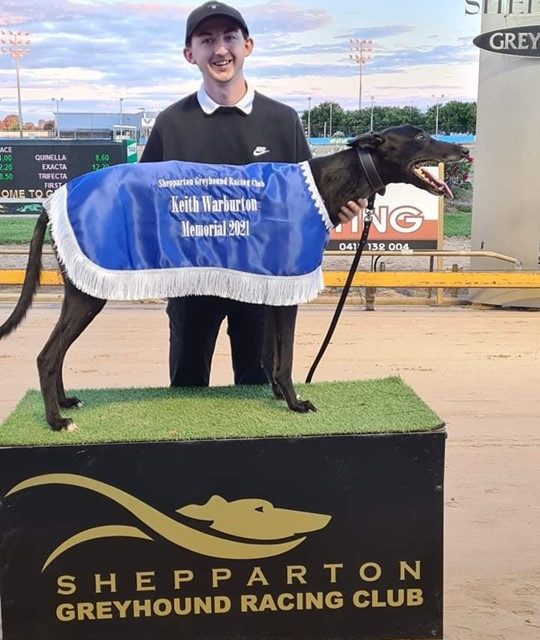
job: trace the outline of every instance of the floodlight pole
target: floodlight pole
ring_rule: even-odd
[[[19,60],[31,51],[23,47],[30,44],[30,32],[24,32],[0,31],[1,36],[0,40],[2,44],[2,52],[9,53],[15,62],[18,100],[18,116],[20,137],[23,138],[22,102],[21,96]]]
[[[330,102],[329,119],[329,136],[331,139],[332,135],[332,102]]]
[[[349,54],[349,58],[356,62],[359,67],[359,92],[358,109],[361,110],[362,106],[362,73],[363,65],[373,59],[373,40],[361,39],[355,39],[350,39],[351,54]]]
[[[307,133],[308,143],[311,136],[311,102],[312,98],[308,96],[308,118],[307,129]]]
[[[60,136],[59,125],[59,103],[63,101],[64,100],[63,96],[62,98],[51,98],[51,100],[56,102],[56,136],[57,140]]]
[[[435,136],[438,136],[439,132],[439,107],[440,109],[439,97],[435,95],[432,95],[433,98],[436,98],[437,102],[436,103],[436,110],[435,131]],[[440,94],[441,101],[444,100],[444,94]]]

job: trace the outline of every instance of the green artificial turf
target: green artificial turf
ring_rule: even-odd
[[[62,415],[73,417],[80,430],[74,433],[52,432],[45,423],[42,399],[39,391],[29,390],[14,411],[0,426],[0,445],[50,445],[84,443],[222,438],[245,438],[357,433],[403,432],[432,430],[442,426],[442,422],[401,379],[394,377],[378,380],[301,384],[296,387],[300,395],[311,400],[318,408],[317,413],[299,414],[288,411],[284,402],[275,400],[266,386],[195,388],[170,389],[166,388],[91,389],[71,392],[85,401],[85,407],[62,411]]]

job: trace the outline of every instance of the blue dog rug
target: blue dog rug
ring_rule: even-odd
[[[332,223],[315,185],[309,164],[257,163],[244,166],[216,165],[168,161],[166,162],[117,165],[78,177],[57,190],[45,203],[58,256],[69,278],[77,288],[97,298],[119,300],[179,297],[190,295],[213,295],[247,302],[280,306],[293,305],[314,299],[323,287],[321,264]]]

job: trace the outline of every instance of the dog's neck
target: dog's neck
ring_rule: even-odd
[[[330,155],[311,159],[309,162],[316,185],[325,203],[331,220],[335,225],[339,224],[338,214],[341,207],[351,200],[356,201],[361,198],[367,198],[374,193],[367,176],[361,165],[356,149],[352,148]]]

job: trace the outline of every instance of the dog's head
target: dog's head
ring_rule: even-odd
[[[386,128],[381,131],[362,134],[347,143],[353,148],[368,150],[382,179],[385,184],[400,182],[409,183],[438,196],[446,194],[452,197],[452,193],[444,181],[438,179],[422,168],[421,165],[455,161],[465,158],[469,155],[469,150],[463,146],[436,140],[415,126],[409,125]]]
[[[176,510],[183,516],[212,523],[211,528],[217,531],[238,537],[256,540],[276,540],[304,534],[324,528],[331,519],[330,515],[299,511],[275,507],[271,502],[262,499],[252,498],[229,501],[214,494],[206,504],[202,505],[191,504]]]

